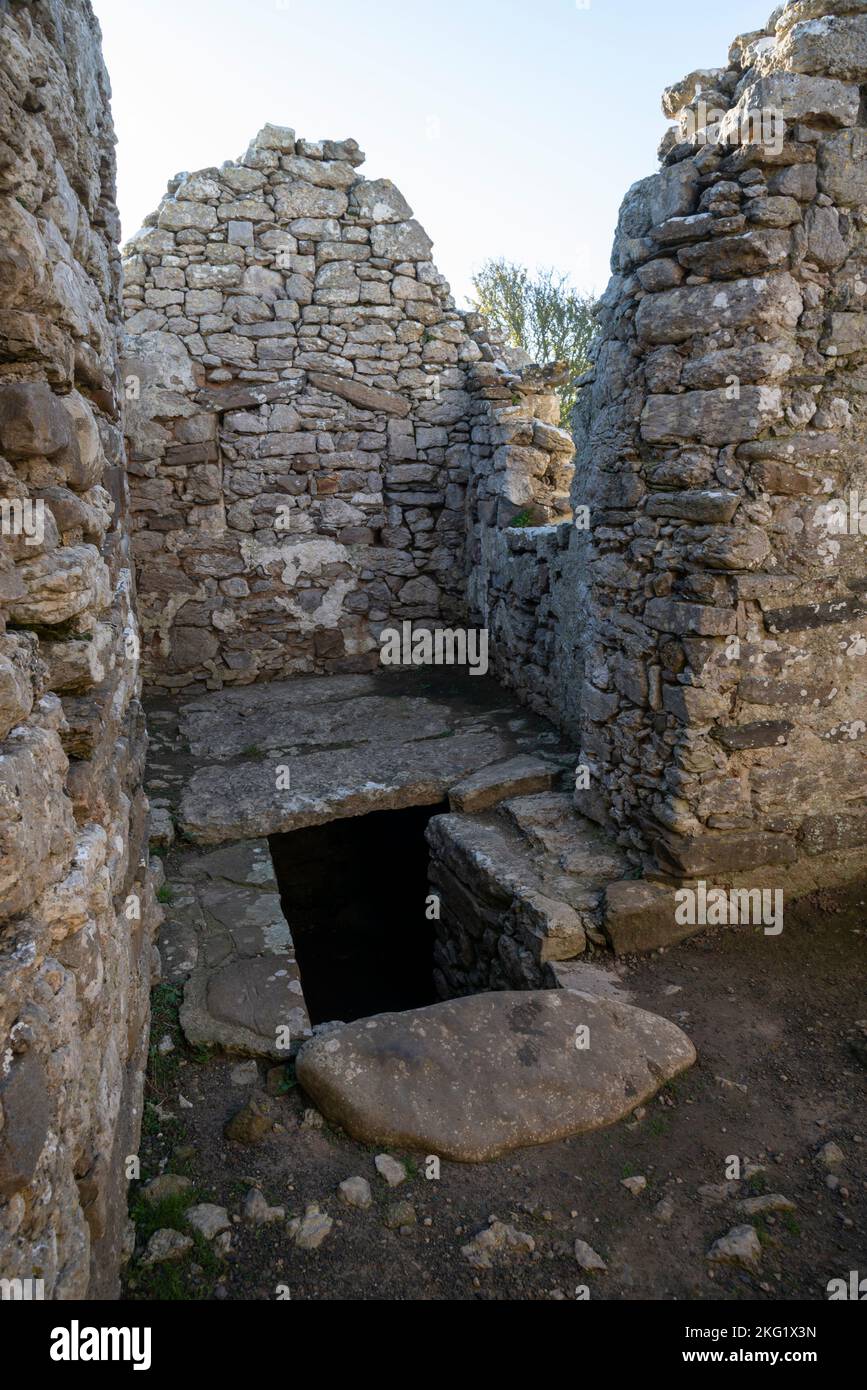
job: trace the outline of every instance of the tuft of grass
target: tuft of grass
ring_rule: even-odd
[[[202,1195],[194,1188],[189,1188],[185,1192],[167,1196],[156,1202],[149,1202],[140,1195],[134,1196],[130,1208],[130,1215],[135,1225],[137,1237],[145,1244],[157,1230],[169,1228],[190,1235],[184,1215],[185,1211],[199,1202]]]
[[[186,1137],[186,1127],[183,1121],[176,1117],[161,1118],[153,1101],[146,1101],[144,1109],[142,1124],[142,1135],[147,1138],[154,1138],[161,1137],[174,1145]]]
[[[157,986],[153,991],[151,998],[152,1021],[147,1073],[149,1099],[162,1100],[166,1097],[177,1077],[183,1040],[179,1019],[179,1011],[183,993],[179,986],[165,984]],[[174,1051],[164,1054],[159,1051],[159,1043],[166,1034],[170,1036],[174,1046]]]
[[[192,1187],[187,1192],[168,1197],[151,1204],[140,1197],[134,1197],[130,1210],[136,1229],[137,1240],[144,1246],[156,1230],[170,1228],[192,1237],[193,1248],[183,1260],[145,1267],[138,1261],[133,1262],[127,1275],[127,1288],[135,1297],[151,1301],[194,1301],[210,1298],[222,1263],[202,1234],[189,1227],[184,1214],[187,1209],[201,1201],[204,1194]],[[203,1273],[198,1279],[194,1278],[192,1265],[197,1265]]]
[[[282,1095],[287,1094],[297,1088],[298,1084],[295,1074],[294,1061],[291,1061],[285,1064],[283,1077],[277,1089],[278,1095]]]
[[[526,528],[532,526],[533,522],[531,513],[527,510],[517,514],[509,523],[509,528]]]
[[[676,1105],[680,1102],[682,1077],[675,1077],[666,1083],[661,1089],[659,1093],[659,1098],[664,1098]]]
[[[763,1247],[771,1247],[774,1243],[773,1237],[763,1219],[760,1217],[754,1220],[754,1225],[759,1241]]]
[[[162,904],[170,905],[174,900],[174,890],[172,886],[166,883],[161,886],[157,893],[157,900]]]

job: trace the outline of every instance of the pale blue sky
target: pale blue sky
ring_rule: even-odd
[[[156,207],[170,175],[236,158],[266,121],[290,126],[307,139],[355,137],[367,153],[366,176],[392,178],[435,241],[435,259],[462,304],[474,272],[489,255],[564,270],[583,291],[604,289],[617,208],[628,185],[656,169],[655,149],[666,125],[658,104],[662,89],[694,68],[723,65],[735,34],[764,25],[773,0],[729,0],[724,4],[689,5],[677,0],[535,0],[441,0],[435,5],[419,0],[92,0],[103,28],[119,143],[119,199],[125,237]]]

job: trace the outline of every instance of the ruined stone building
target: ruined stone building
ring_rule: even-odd
[[[547,967],[583,953],[588,935],[625,952],[671,941],[671,885],[700,879],[807,889],[863,875],[867,840],[867,477],[864,399],[867,381],[867,16],[859,0],[794,0],[732,46],[727,67],[691,76],[666,92],[661,169],[627,192],[573,438],[559,427],[558,368],[530,364],[455,305],[407,200],[388,180],[366,181],[354,140],[312,142],[269,124],[236,161],[172,178],[160,206],[120,252],[108,83],[89,0],[0,0],[0,493],[0,1275],[43,1278],[50,1298],[113,1296],[123,1248],[127,1157],[137,1149],[161,867],[149,861],[142,695],[179,702],[203,747],[215,717],[241,762],[212,781],[206,817],[194,782],[179,824],[199,846],[254,840],[373,808],[442,803],[459,780],[503,760],[505,747],[467,722],[464,762],[446,738],[424,794],[370,792],[374,771],[313,813],[261,808],[244,731],[246,690],[316,676],[345,682],[334,729],[352,721],[352,692],[370,698],[385,629],[485,629],[496,679],[562,738],[557,767],[524,777],[534,791],[584,771],[551,811],[559,868],[543,892],[521,896],[496,863],[484,891],[465,867],[494,846],[499,828],[436,816],[427,834],[446,911],[439,959],[443,991],[557,984]],[[476,791],[451,800],[452,813],[492,805]],[[518,826],[530,846],[548,833],[528,821]],[[770,138],[755,120],[781,112]]]

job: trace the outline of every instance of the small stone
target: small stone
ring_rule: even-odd
[[[152,1179],[140,1189],[140,1198],[150,1204],[155,1204],[169,1198],[182,1195],[190,1190],[193,1185],[191,1180],[187,1177],[170,1173],[165,1173]]]
[[[146,1266],[182,1260],[193,1247],[193,1239],[173,1229],[166,1228],[155,1231],[149,1241],[141,1263]]]
[[[333,1226],[333,1220],[320,1210],[318,1204],[312,1203],[307,1206],[304,1217],[293,1219],[289,1224],[289,1230],[299,1249],[315,1250],[325,1241]]]
[[[842,1150],[837,1143],[833,1141],[829,1141],[822,1147],[816,1155],[816,1162],[830,1169],[836,1168],[842,1166],[845,1162],[845,1156]]]
[[[796,1204],[790,1199],[781,1194],[766,1194],[743,1200],[738,1205],[738,1210],[748,1216],[754,1216],[777,1212],[790,1212],[796,1210]]]
[[[230,1228],[231,1223],[226,1209],[213,1204],[205,1203],[187,1209],[184,1214],[187,1222],[207,1240],[211,1241],[222,1232]]]
[[[607,1265],[600,1255],[585,1241],[579,1239],[575,1241],[574,1250],[575,1258],[580,1268],[588,1272],[607,1272]]]
[[[259,1079],[258,1068],[256,1060],[250,1060],[233,1066],[230,1072],[231,1085],[240,1086],[257,1085]]]
[[[509,1251],[520,1254],[532,1254],[535,1250],[535,1242],[531,1235],[518,1231],[515,1227],[491,1217],[488,1226],[476,1235],[471,1242],[461,1248],[462,1255],[476,1269],[488,1269],[492,1267],[491,1254]]]
[[[719,1184],[703,1184],[696,1191],[703,1202],[712,1205],[718,1205],[725,1202],[738,1191],[738,1185],[733,1182],[726,1182]]]
[[[624,1179],[621,1184],[634,1196],[640,1195],[647,1188],[647,1179],[643,1176],[635,1176]]]
[[[396,1229],[401,1230],[405,1228],[415,1226],[417,1222],[417,1218],[414,1206],[408,1201],[401,1201],[388,1207],[384,1221],[386,1228],[392,1230]]]
[[[175,838],[175,831],[172,816],[167,806],[152,805],[149,814],[149,842],[151,849],[158,848],[170,848]]]
[[[322,1129],[325,1123],[324,1118],[320,1112],[312,1108],[305,1109],[301,1123],[301,1127],[315,1130]]]
[[[136,1236],[135,1224],[130,1217],[124,1223],[121,1246],[121,1266],[125,1267],[132,1258],[135,1252]]]
[[[246,1194],[242,1207],[243,1219],[250,1225],[255,1227],[275,1223],[285,1219],[285,1208],[280,1206],[276,1207],[270,1207],[260,1189],[253,1188]]]
[[[372,1195],[370,1185],[366,1179],[360,1176],[355,1176],[347,1179],[338,1186],[338,1193],[340,1198],[347,1206],[358,1209],[368,1209],[372,1203]]]
[[[673,1201],[669,1197],[665,1197],[658,1203],[654,1209],[654,1217],[662,1224],[669,1224],[673,1218],[675,1209]]]
[[[158,1046],[158,1051],[160,1055],[167,1055],[175,1050],[174,1042],[169,1034],[165,1034],[159,1041]]]
[[[735,1264],[753,1271],[757,1270],[761,1261],[762,1249],[758,1235],[753,1225],[742,1225],[732,1229],[729,1233],[716,1241],[705,1258],[714,1263]]]
[[[255,1098],[247,1102],[226,1125],[224,1132],[227,1138],[237,1142],[250,1145],[258,1143],[270,1132],[272,1124],[271,1118],[262,1101]]]
[[[378,1172],[391,1188],[397,1187],[407,1180],[407,1173],[404,1166],[389,1155],[380,1153],[375,1159],[375,1166]]]

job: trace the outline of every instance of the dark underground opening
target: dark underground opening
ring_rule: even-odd
[[[424,832],[431,817],[449,811],[447,804],[373,813],[272,836],[269,843],[281,897],[282,910],[291,929],[307,1007],[312,1022],[349,1021],[388,1011],[401,1011],[437,1002],[433,979],[435,924],[426,917],[428,851]]]

